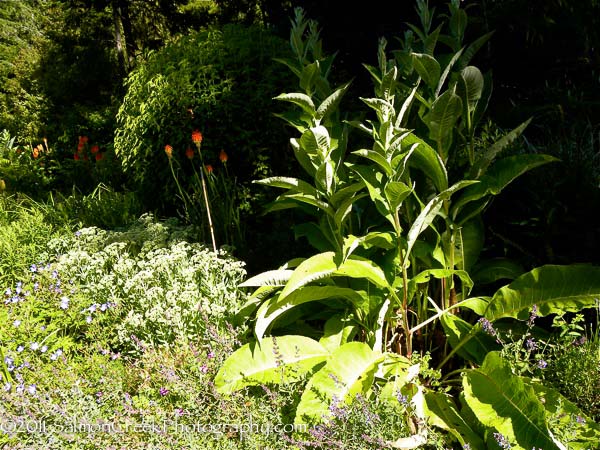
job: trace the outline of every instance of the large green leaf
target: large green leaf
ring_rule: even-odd
[[[295,104],[301,107],[305,111],[311,115],[315,115],[315,106],[312,100],[308,95],[301,93],[285,93],[273,98],[276,100],[287,101]]]
[[[478,284],[486,284],[493,283],[499,280],[504,279],[513,280],[524,273],[524,269],[522,265],[515,261],[508,258],[493,258],[495,259],[484,260],[477,264],[472,268],[471,275],[474,281]]]
[[[478,259],[484,244],[484,229],[483,222],[479,216],[466,222],[458,232],[457,243],[458,250],[460,257],[455,259],[456,264],[461,263],[459,267],[463,267],[463,270],[470,271],[473,266]]]
[[[302,336],[283,336],[263,339],[260,346],[255,343],[246,344],[232,354],[224,363],[216,375],[215,384],[218,392],[228,394],[247,386],[274,383],[289,382],[298,380],[328,358],[329,352],[320,344],[312,339]]]
[[[377,164],[385,173],[388,177],[392,177],[393,171],[390,162],[383,155],[376,151],[367,149],[360,149],[352,152],[352,153],[363,157]]]
[[[414,221],[408,233],[407,240],[407,255],[409,255],[414,244],[419,236],[425,229],[429,227],[441,209],[445,200],[449,199],[452,194],[459,190],[469,186],[477,182],[478,181],[464,180],[455,184],[434,197],[423,209]]]
[[[303,393],[296,411],[295,423],[319,423],[327,420],[332,415],[330,407],[340,407],[350,403],[357,394],[363,394],[371,387],[378,364],[384,357],[382,353],[372,351],[367,344],[359,342],[351,342],[343,345],[333,352],[325,365],[311,377]]]
[[[419,169],[432,180],[437,190],[440,192],[448,188],[448,177],[446,169],[443,162],[437,152],[428,144],[414,134],[411,133],[404,138],[403,144],[411,145],[418,144],[409,161],[409,166],[415,167]]]
[[[295,291],[291,294],[283,298],[275,297],[265,303],[258,309],[255,328],[255,332],[258,339],[262,339],[266,330],[280,316],[296,306],[310,302],[333,298],[347,300],[351,303],[353,308],[359,309],[366,301],[357,291],[347,288],[332,286],[306,286]]]
[[[271,286],[283,286],[287,283],[291,276],[294,270],[284,269],[278,269],[264,272],[258,275],[252,277],[240,284],[239,287],[248,287]]]
[[[452,137],[455,125],[462,112],[462,102],[459,96],[449,90],[435,100],[431,107],[431,109],[423,118],[424,123],[426,124],[429,130],[429,137],[436,142],[438,152],[444,161],[447,159],[447,153],[452,141]]]
[[[452,208],[452,215],[455,220],[462,208],[466,204],[483,198],[488,195],[497,195],[516,178],[528,171],[539,166],[559,160],[556,158],[548,155],[540,154],[525,154],[523,155],[516,155],[499,160],[490,168],[486,174],[479,179],[480,183],[465,189],[459,198],[457,199]]]
[[[435,89],[440,78],[441,70],[440,64],[431,56],[427,54],[417,53],[412,53],[413,63],[415,69],[421,78],[431,89]]]
[[[429,420],[431,424],[447,431],[453,435],[460,443],[464,447],[465,444],[469,444],[470,448],[474,450],[485,450],[486,446],[480,436],[470,426],[460,414],[450,397],[443,393],[430,391],[425,394],[425,397]]]
[[[473,411],[481,423],[496,430],[502,434],[512,443],[518,443],[519,447],[528,450],[534,447],[546,450],[563,449],[551,437],[546,423],[544,407],[539,400],[533,389],[524,383],[522,379],[512,373],[509,363],[502,359],[499,352],[491,352],[486,356],[483,366],[479,369],[469,370],[463,380],[464,397],[467,404]]]
[[[317,126],[311,128],[303,133],[299,142],[303,150],[310,155],[320,155],[322,158],[330,152],[331,140],[327,128],[321,126]]]
[[[316,112],[315,117],[316,119],[321,121],[326,119],[331,113],[335,111],[339,103],[349,87],[350,83],[346,83],[335,91],[322,102],[319,106]]]
[[[468,66],[461,71],[460,76],[463,82],[459,86],[464,86],[464,92],[460,92],[463,102],[463,107],[468,108],[469,115],[475,108],[478,102],[481,98],[484,86],[484,77],[478,68],[473,66]]]
[[[389,181],[384,188],[385,196],[392,211],[397,211],[400,207],[405,199],[412,193],[412,189],[404,183],[395,181]]]
[[[494,143],[482,153],[478,157],[469,171],[469,177],[477,179],[481,177],[487,170],[487,169],[501,151],[502,151],[519,137],[532,120],[528,119]]]
[[[547,265],[535,269],[521,276],[510,284],[497,291],[489,304],[485,314],[486,318],[491,321],[506,317],[512,317],[524,320],[528,318],[533,306],[537,306],[538,314],[542,316],[555,313],[560,314],[570,311],[575,312],[588,307],[594,307],[600,297],[600,267],[585,265]]]
[[[370,166],[351,165],[351,169],[359,175],[367,188],[370,197],[379,213],[384,217],[394,226],[395,222],[391,210],[384,193],[384,177],[383,173]]]
[[[312,256],[300,264],[294,271],[284,289],[281,293],[279,299],[282,300],[289,295],[298,289],[312,282],[334,276],[347,276],[353,278],[364,278],[381,288],[385,288],[389,287],[382,269],[370,260],[356,256],[352,256],[344,261],[333,252],[326,252]]]
[[[352,339],[357,330],[357,326],[345,315],[334,315],[325,322],[323,335],[319,341],[328,351],[332,352]]]
[[[270,177],[265,179],[254,181],[254,183],[268,186],[281,188],[288,189],[317,197],[319,196],[319,192],[310,184],[302,180],[296,178],[286,177],[282,177],[279,176],[275,177]]]

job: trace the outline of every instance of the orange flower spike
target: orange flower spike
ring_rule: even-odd
[[[82,143],[84,143],[84,144],[88,142],[89,138],[87,136],[83,136],[80,138]]]
[[[189,146],[186,150],[185,154],[188,159],[191,160],[194,158],[194,150],[190,147]]]
[[[90,150],[92,154],[97,154],[99,151],[100,150],[98,145],[93,145],[95,146],[92,146]]]
[[[102,160],[104,155],[104,154],[100,152],[96,152],[95,156],[95,160],[98,161]]]
[[[203,139],[202,133],[198,130],[194,130],[191,135],[193,143],[196,144],[197,147],[199,147]]]
[[[172,154],[173,150],[172,146],[167,144],[164,149],[167,156],[170,160],[172,158]]]
[[[213,169],[212,165],[208,164],[205,167],[208,174],[212,174],[213,173]]]
[[[75,153],[73,157],[74,157],[74,160],[80,160],[80,157],[78,153]]]
[[[220,161],[225,164],[228,160],[228,156],[226,152],[222,149],[220,152],[219,157]]]

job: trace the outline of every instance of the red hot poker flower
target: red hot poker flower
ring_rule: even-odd
[[[186,150],[185,154],[188,159],[193,159],[194,155],[194,150],[190,147],[189,146]]]
[[[92,146],[90,150],[92,154],[97,154],[99,151],[100,150],[98,145],[93,145],[95,146]]]
[[[219,158],[222,163],[226,163],[228,160],[228,156],[226,152],[223,149],[220,151]]]
[[[212,165],[208,164],[205,167],[207,172],[210,174],[213,172],[213,168]]]
[[[202,133],[198,130],[194,130],[192,133],[191,138],[192,136],[192,141],[197,145],[201,143],[203,139]]]
[[[167,156],[170,160],[172,158],[172,154],[173,150],[172,146],[167,144],[164,149]]]

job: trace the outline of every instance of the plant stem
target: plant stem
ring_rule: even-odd
[[[214,229],[211,216],[209,203],[204,175],[204,164],[200,172],[201,178],[201,182],[205,203],[207,214],[212,243],[214,253],[218,252],[217,251],[216,242],[214,233]]]

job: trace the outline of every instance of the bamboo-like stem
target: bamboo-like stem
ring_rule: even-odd
[[[216,242],[215,237],[211,214],[210,211],[210,206],[204,176],[204,164],[200,172],[201,178],[201,182],[205,203],[207,214],[212,243],[214,253],[218,252],[217,251]]]

